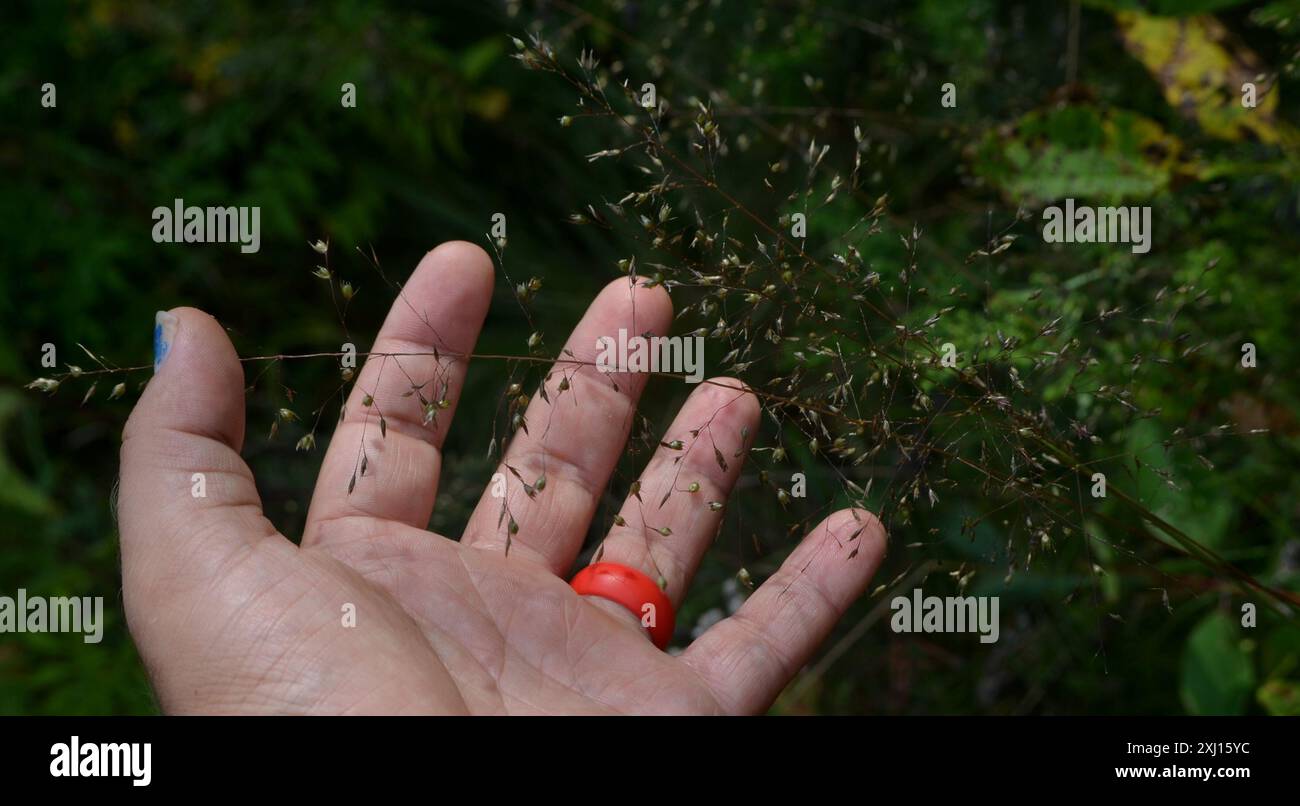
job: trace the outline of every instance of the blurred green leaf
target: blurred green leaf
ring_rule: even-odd
[[[1255,679],[1251,658],[1242,650],[1235,625],[1228,616],[1218,610],[1203,619],[1192,632],[1188,639],[1183,658],[1180,691],[1184,705],[1188,712],[1195,715],[1232,715],[1244,713]]]
[[[1214,471],[1177,461],[1179,454],[1176,448],[1165,448],[1165,432],[1152,420],[1139,420],[1128,428],[1126,450],[1132,458],[1135,469],[1134,488],[1143,502],[1159,516],[1198,542],[1211,548],[1220,546],[1227,535],[1234,511],[1234,505],[1226,490],[1207,479]]]
[[[1042,203],[1067,197],[1077,197],[1112,203],[1150,197],[1167,186],[1178,168],[1177,160],[1182,151],[1181,142],[1150,119],[1126,110],[1100,110],[1087,104],[1031,111],[1008,130],[992,130],[977,150],[975,170],[1017,202]]]

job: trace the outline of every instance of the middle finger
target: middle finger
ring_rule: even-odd
[[[617,337],[621,328],[631,335],[665,333],[671,324],[673,306],[662,287],[647,287],[623,277],[606,286],[593,302],[567,342],[563,359],[554,365],[545,383],[546,397],[536,393],[525,410],[524,423],[512,436],[496,478],[504,480],[505,497],[493,497],[500,484],[491,484],[471,516],[461,543],[483,549],[520,551],[558,574],[567,573],[580,549],[589,524],[628,437],[636,404],[649,376],[644,372],[603,372],[594,367],[600,337]]]

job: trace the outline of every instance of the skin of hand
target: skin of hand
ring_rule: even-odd
[[[885,530],[866,510],[839,510],[817,525],[736,613],[709,628],[677,655],[657,650],[633,613],[610,601],[576,594],[566,581],[626,440],[647,373],[602,373],[589,364],[556,364],[547,382],[549,402],[535,393],[503,459],[509,509],[518,525],[508,552],[500,499],[485,492],[459,541],[427,532],[442,467],[441,449],[492,294],[494,269],[488,255],[472,244],[450,241],[427,254],[402,290],[361,370],[325,455],[300,545],[281,535],[263,514],[254,478],[240,455],[245,433],[244,371],[225,330],[209,315],[191,308],[174,308],[158,341],[163,356],[124,429],[118,507],[127,620],[164,710],[171,713],[411,713],[466,714],[757,713],[766,710],[868,583],[885,553]],[[662,440],[683,440],[680,451],[661,445],[641,473],[641,498],[628,497],[600,557],[661,576],[676,608],[725,514],[706,505],[727,499],[759,421],[758,400],[737,380],[716,378],[696,386]],[[621,278],[600,292],[566,344],[575,361],[594,362],[599,336],[667,332],[672,306],[665,290]],[[412,385],[428,382],[421,392],[434,401],[445,381],[448,406],[428,425]],[[530,481],[545,475],[547,484],[531,499],[506,463]],[[348,492],[363,444],[369,466]],[[194,496],[199,473],[205,495]]]

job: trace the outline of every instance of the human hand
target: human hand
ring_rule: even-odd
[[[667,331],[673,314],[667,292],[619,279],[603,289],[569,339],[563,360],[546,380],[549,401],[535,394],[505,453],[509,518],[502,519],[502,500],[485,493],[459,542],[426,531],[440,478],[443,443],[492,294],[493,272],[489,257],[474,245],[453,241],[426,254],[387,317],[326,451],[300,547],[281,535],[264,516],[253,476],[240,456],[245,427],[243,366],[220,324],[197,309],[179,308],[162,334],[162,360],[131,416],[123,436],[119,506],[125,602],[129,625],[165,710],[170,712],[453,713],[751,713],[765,710],[865,587],[884,554],[885,534],[877,519],[863,510],[842,510],[824,519],[735,614],[713,626],[675,657],[654,647],[637,617],[617,603],[576,594],[562,576],[570,571],[626,439],[646,373],[601,374],[590,364],[602,335]],[[682,440],[681,450],[659,446],[603,546],[601,559],[662,575],[668,599],[677,607],[724,514],[706,502],[727,500],[761,412],[753,394],[732,379],[714,379],[695,388],[662,441]],[[430,401],[446,400],[429,424],[417,396],[406,396],[418,383]],[[531,498],[506,464],[524,480],[547,479]],[[195,473],[204,473],[205,498],[192,496]],[[356,626],[344,625],[345,606],[354,607]],[[368,468],[355,477],[363,445]]]

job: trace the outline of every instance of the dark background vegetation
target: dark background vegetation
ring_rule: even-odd
[[[569,215],[646,188],[637,160],[585,158],[624,143],[617,124],[584,115],[568,82],[520,66],[510,37],[541,33],[571,69],[584,47],[633,86],[653,80],[661,96],[690,113],[692,95],[712,106],[729,148],[716,167],[717,180],[775,226],[791,187],[773,163],[800,174],[810,142],[833,145],[827,160],[848,176],[857,125],[865,136],[861,189],[809,215],[809,249],[829,258],[878,197],[888,193],[886,233],[855,244],[887,280],[898,273],[913,224],[925,233],[917,256],[933,292],[960,285],[965,295],[936,338],[965,346],[1003,334],[1032,338],[1050,312],[1091,342],[1099,368],[1146,416],[1093,414],[1098,396],[1060,383],[1030,383],[1028,408],[1066,408],[1103,438],[1090,458],[1114,462],[1114,481],[1258,581],[1284,591],[1300,589],[1300,511],[1294,309],[1300,298],[1295,92],[1300,3],[1180,2],[920,2],[450,3],[173,3],[101,1],[6,3],[0,25],[0,272],[0,594],[104,595],[108,620],[102,645],[84,645],[77,635],[0,635],[0,713],[148,713],[157,710],[121,616],[117,537],[111,506],[120,430],[148,372],[90,383],[69,381],[52,397],[21,388],[40,374],[41,345],[55,343],[61,364],[90,365],[78,342],[126,367],[148,363],[154,311],[187,303],[220,318],[243,355],[337,350],[343,333],[307,242],[328,237],[335,271],[360,289],[346,321],[365,346],[393,297],[355,248],[372,249],[390,276],[402,279],[427,248],[452,237],[484,244],[493,212],[508,215],[509,241],[480,351],[523,354],[533,328],[514,299],[514,281],[544,281],[530,312],[550,345],[559,345],[592,296],[634,253],[643,267],[666,259],[617,230],[573,225]],[[1001,595],[1002,640],[988,647],[969,636],[894,636],[879,611],[893,589],[863,599],[775,710],[788,713],[1300,713],[1300,629],[1291,617],[1136,522],[1121,530],[1098,514],[1047,540],[996,514],[963,531],[963,519],[998,512],[1004,497],[957,471],[937,503],[892,526],[891,553],[878,583],[928,568],[927,593],[955,593],[956,578],[978,571],[966,592]],[[844,492],[824,457],[792,447],[783,472],[807,472],[809,499],[783,508],[751,468],[681,617],[679,640],[738,596],[737,570],[765,578],[793,543],[781,524],[840,501]],[[288,423],[268,437],[277,408],[307,413],[328,401],[338,370],[327,361],[250,366],[248,457],[270,518],[291,537],[300,529],[321,452],[293,451],[306,426]],[[510,367],[476,362],[452,431],[434,528],[455,535],[491,473],[486,448]],[[1044,245],[1038,212],[1068,195],[1086,204],[1151,204],[1156,231],[1151,254],[1136,257],[1121,245]],[[261,206],[261,252],[245,256],[233,245],[155,245],[150,210],[180,196],[187,204]],[[653,383],[642,409],[660,427],[687,392],[679,383]],[[1163,325],[1158,289],[1185,302],[1173,335]],[[1240,81],[1259,80],[1260,107],[1241,110]],[[1002,233],[1018,236],[1005,252],[967,258]],[[1239,346],[1255,343],[1260,367],[1241,370]],[[1242,603],[1259,605],[1259,626],[1240,627]],[[358,108],[339,106],[342,83],[357,85]],[[941,84],[957,85],[958,108],[940,107]],[[40,107],[42,83],[57,85],[57,109]],[[744,377],[756,386],[778,368],[756,365]],[[619,474],[630,479],[644,456],[629,456]],[[106,399],[117,379],[128,383],[122,399]],[[1230,437],[1200,439],[1225,423]],[[1026,564],[1025,541],[1043,544]],[[1122,309],[1098,328],[1099,311]]]

